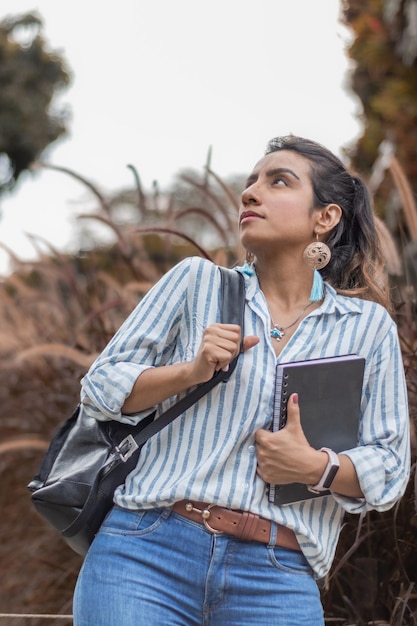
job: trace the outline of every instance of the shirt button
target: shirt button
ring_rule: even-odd
[[[248,448],[249,453],[253,454],[255,451],[255,445],[249,445]]]
[[[249,483],[242,483],[242,488],[244,489],[248,489],[249,487]]]

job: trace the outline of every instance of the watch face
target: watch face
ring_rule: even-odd
[[[337,465],[333,465],[330,469],[327,477],[323,484],[323,488],[328,489],[331,485],[336,475],[339,468],[339,466]]]

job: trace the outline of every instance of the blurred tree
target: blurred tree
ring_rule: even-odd
[[[358,171],[370,173],[379,156],[380,147],[389,143],[413,188],[417,194],[417,0],[342,0],[342,20],[353,32],[354,38],[347,52],[354,63],[350,85],[361,101],[363,110],[362,118],[364,131],[358,142],[347,150],[352,164]],[[378,212],[385,213],[392,204],[392,181],[386,179],[382,184],[375,199]]]
[[[70,74],[63,59],[55,53],[47,50],[45,42],[41,35],[42,21],[37,14],[26,14],[20,16],[7,18],[0,23],[0,194],[5,190],[13,187],[21,173],[29,167],[39,156],[47,146],[65,133],[68,114],[63,108],[53,107],[54,95],[70,84]]]

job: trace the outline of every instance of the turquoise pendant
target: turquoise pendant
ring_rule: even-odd
[[[270,332],[270,336],[278,341],[280,341],[284,334],[283,330],[279,330],[277,327],[273,327]]]

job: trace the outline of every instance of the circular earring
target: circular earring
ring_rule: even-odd
[[[303,253],[303,258],[309,267],[319,270],[325,267],[329,262],[331,258],[331,252],[329,247],[325,243],[318,241],[318,235],[316,232],[316,241],[308,245],[305,249]]]

